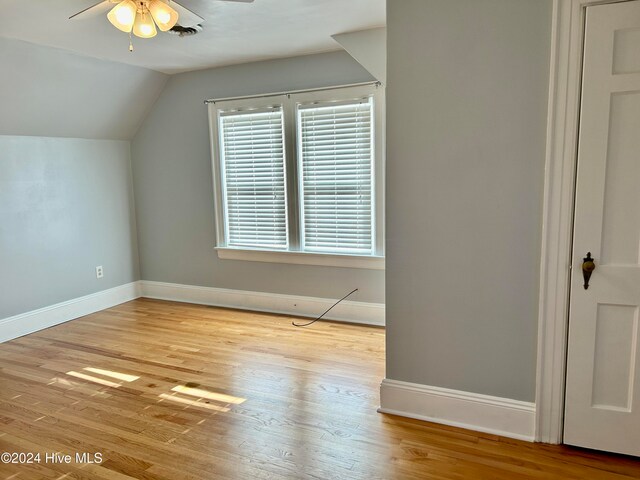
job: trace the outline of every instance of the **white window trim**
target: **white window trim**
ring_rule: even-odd
[[[217,254],[220,259],[251,261],[271,263],[278,263],[354,268],[380,270],[385,270],[385,258],[381,256],[332,254],[326,253],[262,250],[242,248],[220,247],[216,247]]]
[[[385,144],[384,87],[378,84],[372,84],[310,91],[275,94],[262,97],[252,97],[209,102],[209,115],[216,230],[216,249],[218,257],[222,259],[278,263],[300,264],[369,269],[384,269],[384,203],[384,164]],[[374,182],[373,194],[374,200],[373,216],[374,238],[374,250],[372,255],[355,255],[300,251],[300,230],[298,187],[298,171],[296,123],[296,105],[301,103],[339,101],[372,96],[374,103],[374,164],[373,168]],[[288,192],[287,207],[290,249],[285,251],[230,247],[226,245],[223,194],[220,170],[218,115],[220,111],[261,109],[276,106],[281,104],[284,113],[285,133],[286,169],[294,169],[293,175],[288,175],[286,179],[286,188]]]

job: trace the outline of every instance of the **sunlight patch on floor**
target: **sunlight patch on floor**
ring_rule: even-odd
[[[139,376],[130,375],[112,371],[90,367],[85,367],[83,370],[93,373],[109,377],[128,382],[132,382],[139,379]]]
[[[201,389],[188,387],[184,385],[180,385],[172,388],[172,391],[185,394],[190,396],[212,400],[228,404],[241,404],[247,400],[242,398]]]
[[[66,372],[67,375],[84,380],[99,384],[105,386],[113,388],[120,388],[121,384],[89,375],[78,372],[72,371],[68,371],[70,372]]]
[[[202,399],[194,400],[177,396],[175,394],[171,395],[167,394],[160,394],[159,397],[164,400],[167,400],[189,406],[211,410],[224,413],[228,412],[230,409],[226,407],[222,407],[200,401]]]

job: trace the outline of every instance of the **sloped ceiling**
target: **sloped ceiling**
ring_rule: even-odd
[[[181,38],[166,33],[149,40],[135,39],[135,52],[128,52],[128,36],[111,26],[103,14],[75,22],[67,17],[98,0],[3,0],[0,18],[0,88],[3,93],[3,103],[0,109],[0,135],[16,135],[131,140],[167,82],[168,75],[160,72],[174,73],[265,59],[286,57],[339,49],[330,35],[386,24],[386,0],[257,0],[253,3],[234,3],[215,0],[182,0],[184,5],[197,11],[206,19],[204,31],[196,36]]]
[[[386,84],[386,27],[377,28],[364,30],[333,35],[332,38],[343,47],[346,51],[378,80],[383,84]]]
[[[0,38],[0,63],[2,70],[0,77],[0,90],[2,94],[2,107],[0,111],[0,135],[17,135],[129,140],[133,137],[147,113],[161,92],[168,77],[164,74],[133,66],[81,56],[58,49],[40,46],[16,40]]]

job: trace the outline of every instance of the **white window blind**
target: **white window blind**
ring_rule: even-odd
[[[363,254],[373,254],[373,164],[373,100],[369,99],[325,105],[298,106],[298,123],[299,167],[302,173],[300,181],[303,249],[309,251]]]
[[[265,111],[236,112],[222,113],[219,118],[219,126],[223,190],[225,199],[224,206],[226,243],[230,246],[278,249],[286,249],[288,245],[285,180],[285,163],[282,107]]]

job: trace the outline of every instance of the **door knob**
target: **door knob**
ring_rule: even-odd
[[[590,252],[588,252],[586,257],[583,259],[582,268],[583,275],[584,281],[584,290],[588,289],[589,285],[589,281],[592,273],[595,268],[595,264]]]

